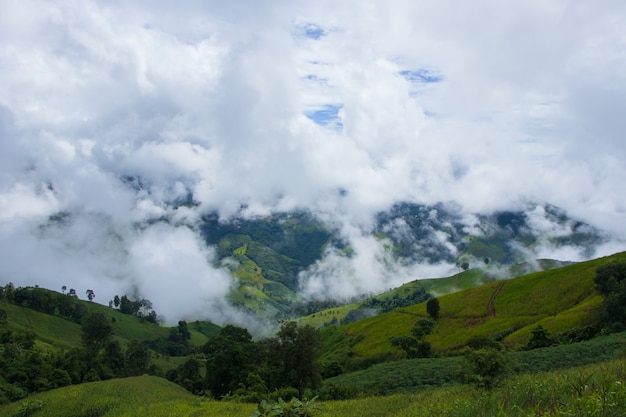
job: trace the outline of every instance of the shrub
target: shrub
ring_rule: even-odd
[[[258,409],[250,417],[312,417],[320,411],[315,402],[317,396],[309,400],[302,402],[296,398],[292,398],[290,402],[286,402],[280,397],[276,403],[270,403],[263,401],[258,405]]]

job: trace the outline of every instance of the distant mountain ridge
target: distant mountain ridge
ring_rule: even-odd
[[[550,204],[528,203],[523,209],[498,211],[488,214],[467,214],[454,204],[427,205],[403,202],[376,214],[372,228],[368,233],[380,241],[395,262],[406,265],[415,264],[455,264],[463,269],[489,263],[508,266],[546,256],[546,252],[566,247],[583,258],[592,258],[598,245],[608,240],[603,233],[587,223],[569,217],[566,212]],[[238,283],[231,296],[231,302],[252,312],[270,315],[287,313],[296,300],[299,287],[299,274],[323,258],[327,249],[333,247],[349,258],[353,255],[350,243],[336,228],[325,223],[309,211],[295,211],[250,218],[237,217],[224,221],[215,214],[205,215],[199,230],[207,244],[216,247],[217,264],[228,267]]]

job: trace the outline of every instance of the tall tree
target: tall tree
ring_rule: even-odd
[[[608,324],[616,325],[622,328],[626,326],[626,262],[622,261],[616,261],[601,266],[596,269],[596,273],[594,279],[597,291],[604,297],[603,308],[603,321]]]
[[[245,381],[246,376],[251,369],[254,361],[254,345],[250,333],[245,329],[230,325],[228,325],[221,329],[219,335],[211,339],[204,345],[203,350],[206,355],[206,379],[207,385],[215,397],[220,397],[232,391]]]
[[[303,326],[299,326],[294,320],[283,324],[277,334],[277,349],[275,353],[278,355],[279,370],[279,374],[284,382],[297,389],[299,398],[302,399],[307,388],[315,388],[321,383],[321,373],[318,361],[320,352],[321,338],[318,330],[309,325]]]
[[[108,317],[101,312],[94,312],[88,314],[82,318],[82,339],[84,347],[91,352],[97,352],[107,344],[111,340],[113,333],[113,328]]]
[[[148,368],[150,360],[150,353],[146,346],[134,338],[130,344],[126,352],[126,368],[129,375],[140,375],[146,372]]]
[[[435,320],[438,319],[440,311],[440,304],[437,298],[435,297],[431,297],[427,302],[426,306],[427,312],[431,318]]]

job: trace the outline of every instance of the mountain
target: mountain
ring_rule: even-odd
[[[370,227],[363,231],[363,235],[374,237],[392,262],[401,265],[435,265],[448,264],[463,269],[496,265],[508,267],[526,262],[523,273],[544,268],[534,260],[558,251],[575,254],[577,258],[590,259],[599,245],[608,239],[604,234],[587,223],[569,217],[566,212],[552,205],[540,203],[528,203],[520,210],[496,211],[489,214],[467,213],[454,204],[425,205],[405,202],[396,204],[387,211],[377,213]],[[199,229],[207,245],[216,247],[217,257],[216,266],[228,267],[237,283],[230,296],[230,301],[246,310],[265,315],[289,315],[298,301],[298,291],[302,284],[300,275],[322,260],[331,249],[349,260],[355,254],[349,239],[344,237],[340,228],[328,224],[308,211],[276,213],[260,217],[234,217],[225,221],[214,214],[204,216]]]

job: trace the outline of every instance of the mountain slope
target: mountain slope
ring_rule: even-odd
[[[528,203],[520,210],[498,211],[488,214],[473,214],[464,212],[453,204],[424,205],[411,203],[398,203],[388,210],[377,214],[370,230],[362,230],[366,235],[375,236],[382,248],[390,255],[389,259],[401,265],[426,264],[455,264],[461,269],[489,265],[506,267],[539,258],[552,251],[567,248],[579,258],[590,258],[598,245],[606,239],[603,234],[589,225],[569,217],[561,210],[548,204]],[[326,249],[335,247],[348,259],[355,255],[349,241],[342,238],[340,230],[323,222],[308,211],[279,213],[261,217],[220,219],[216,214],[205,215],[199,229],[206,243],[217,248],[217,264],[229,268],[237,284],[230,298],[233,303],[253,312],[271,316],[282,315],[291,311],[301,285],[301,274],[326,256]]]
[[[626,252],[552,270],[534,273],[505,281],[495,282],[440,297],[440,316],[431,335],[425,337],[437,352],[451,351],[461,348],[473,337],[481,336],[492,337],[499,335],[503,342],[513,348],[518,348],[528,342],[532,329],[540,325],[553,334],[596,323],[602,298],[596,293],[593,278],[597,267],[615,260],[626,260]],[[389,340],[392,336],[411,335],[411,330],[418,318],[427,318],[426,302],[341,326],[338,330],[353,340],[351,354],[362,359],[379,355],[400,353],[391,346]],[[323,330],[330,334],[336,330]],[[490,310],[490,304],[495,311]]]

